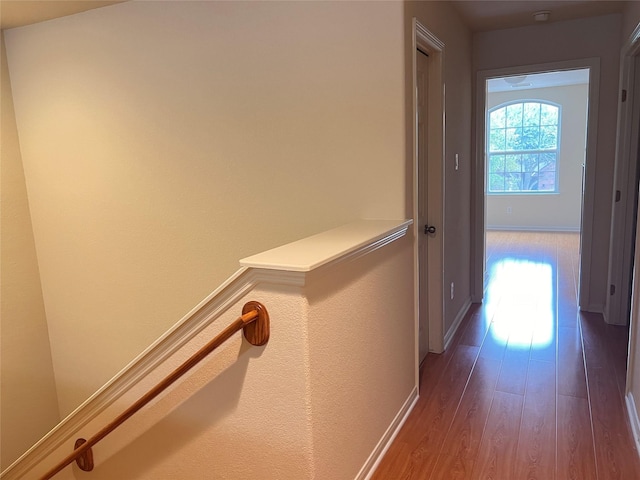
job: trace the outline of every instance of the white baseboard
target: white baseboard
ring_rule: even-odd
[[[418,399],[418,388],[416,385],[390,425],[357,475],[354,480],[369,480],[372,476],[395,438],[406,421],[410,413],[413,409]]]
[[[485,230],[494,231],[520,231],[543,232],[569,232],[576,233],[580,232],[580,227],[568,227],[560,226],[556,227],[552,226],[522,226],[500,225],[487,225]]]
[[[444,349],[446,350],[449,346],[463,319],[467,313],[471,305],[471,299],[469,296],[459,311],[450,329],[446,332],[444,340]]]
[[[640,420],[633,395],[630,391],[625,397],[628,415],[636,447],[636,451],[640,457]]]
[[[603,318],[605,309],[603,304],[588,304],[590,305],[580,306],[580,310],[592,313],[596,313],[603,314]]]

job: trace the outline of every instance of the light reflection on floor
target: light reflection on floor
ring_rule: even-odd
[[[549,346],[554,340],[555,318],[556,313],[555,298],[554,271],[550,263],[508,257],[495,262],[490,268],[485,296],[487,318],[492,320],[493,324],[490,332],[496,342],[508,343],[510,348],[543,348]]]

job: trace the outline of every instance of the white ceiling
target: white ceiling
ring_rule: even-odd
[[[504,78],[496,78],[487,80],[487,89],[489,93],[498,92],[524,90],[560,86],[564,86],[589,83],[589,69],[581,69],[577,70],[572,70],[521,75]]]

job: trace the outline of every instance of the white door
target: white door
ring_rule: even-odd
[[[417,116],[418,201],[418,245],[419,279],[419,360],[421,364],[428,352],[429,348],[428,283],[427,244],[429,234],[425,234],[425,228],[428,224],[427,211],[427,117],[428,69],[429,57],[419,49],[416,53],[417,69],[417,106],[416,110]]]

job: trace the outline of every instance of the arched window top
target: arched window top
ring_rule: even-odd
[[[539,101],[519,101],[496,107],[489,111],[489,126],[490,134],[489,152],[506,151],[537,150],[557,149],[559,140],[560,106],[551,103]]]
[[[557,192],[557,156],[560,139],[559,131],[561,109],[559,105],[549,102],[537,100],[518,100],[489,109],[487,122],[488,128],[487,142],[488,158],[488,193],[516,193]]]

